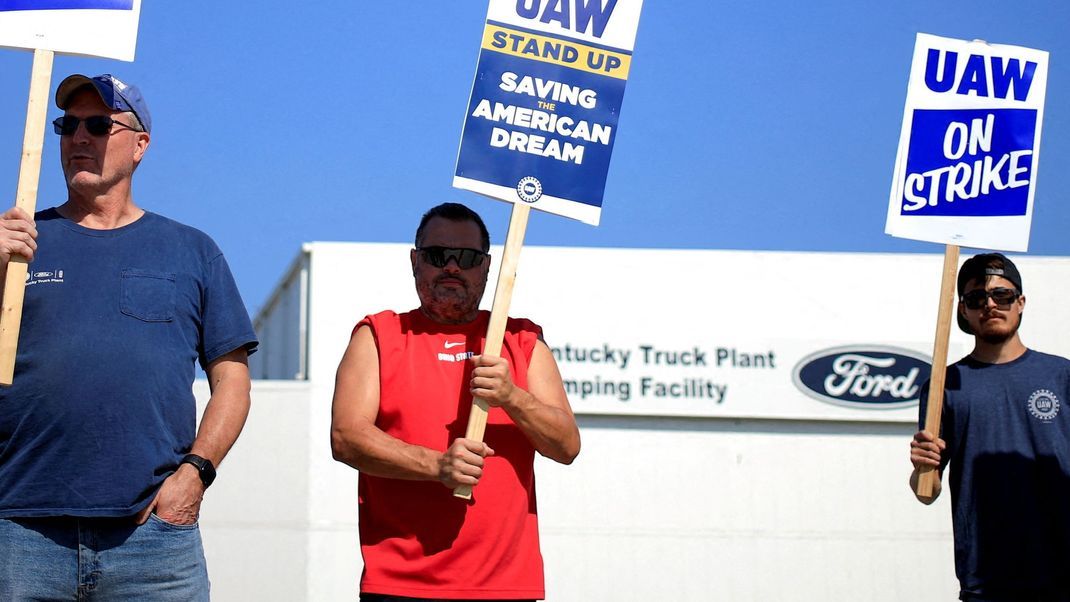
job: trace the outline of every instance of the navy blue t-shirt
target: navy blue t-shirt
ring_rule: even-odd
[[[1038,599],[1070,600],[1070,406],[1070,360],[1030,350],[1016,360],[1002,364],[985,364],[967,357],[948,368],[941,434],[947,445],[943,460],[950,463],[949,481],[953,512],[956,571],[963,593],[1012,600]],[[920,415],[924,421],[928,382],[922,387]]]
[[[50,208],[35,215],[39,246],[29,270],[13,386],[0,391],[0,517],[60,516],[129,516],[143,509],[191,446],[196,433],[196,408],[192,387],[196,369],[240,347],[254,352],[257,340],[227,264],[215,243],[200,231],[149,212],[131,224],[110,231],[80,227]]]

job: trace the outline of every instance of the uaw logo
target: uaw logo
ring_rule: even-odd
[[[871,346],[846,346],[823,350],[804,357],[794,368],[793,380],[797,388],[810,397],[829,404],[860,409],[898,409],[918,405],[920,385],[929,377],[931,367],[928,356],[906,349],[875,345]]]
[[[543,192],[541,183],[535,176],[526,176],[519,181],[516,188],[517,193],[520,199],[527,203],[533,203],[537,201],[541,198]]]
[[[1034,392],[1029,398],[1027,403],[1029,412],[1036,418],[1044,422],[1049,422],[1059,413],[1060,403],[1056,395],[1051,390],[1042,389]]]

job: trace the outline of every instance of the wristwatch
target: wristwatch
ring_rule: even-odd
[[[194,454],[188,454],[181,460],[180,464],[190,464],[197,468],[200,479],[206,488],[212,484],[216,477],[216,470],[212,462],[207,459]]]

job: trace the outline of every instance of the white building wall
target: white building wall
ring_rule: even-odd
[[[309,256],[306,250],[302,250],[254,321],[254,327],[260,339],[270,343],[261,347],[258,352],[250,357],[249,367],[252,379],[292,379],[303,380],[307,378],[305,369],[307,354],[307,331]]]
[[[587,416],[581,419],[585,449],[577,463],[567,469],[540,465],[540,517],[545,537],[549,599],[559,600],[694,600],[763,601],[772,600],[952,600],[956,595],[946,499],[929,508],[915,502],[906,485],[905,441],[911,430],[904,425],[667,419]]]
[[[310,452],[308,431],[310,402],[307,382],[254,381],[251,412],[242,434],[218,470],[217,480],[206,493],[202,507],[201,526],[214,600],[223,601],[268,600],[273,601],[310,600],[308,583],[310,572],[308,563],[312,522],[308,513]],[[209,395],[206,381],[197,381],[195,390],[202,412]]]
[[[524,248],[511,315],[530,315],[545,327],[550,345],[610,343],[625,348],[649,342],[667,348],[714,346],[778,350],[777,369],[758,371],[715,367],[702,372],[730,387],[725,404],[666,403],[653,399],[574,399],[584,446],[575,464],[565,467],[540,459],[536,466],[548,601],[614,600],[950,600],[956,597],[948,495],[929,507],[917,503],[907,488],[909,441],[917,409],[869,411],[830,406],[803,395],[790,383],[796,361],[815,350],[853,343],[882,343],[930,353],[941,256]],[[247,427],[205,500],[202,523],[215,600],[354,600],[361,567],[357,537],[356,472],[330,458],[329,429],[334,373],[355,321],[369,312],[416,307],[406,245],[307,244],[307,382],[254,382],[254,405]],[[1022,337],[1035,348],[1070,356],[1070,309],[1058,302],[1070,274],[1067,258],[1019,258],[1029,302]],[[648,372],[669,379],[693,373],[680,368],[637,366],[635,370],[561,362],[564,377],[636,378]],[[969,350],[970,338],[953,329],[951,359]],[[284,314],[262,314],[258,324],[296,321],[291,304]],[[262,334],[262,353],[293,341]]]
[[[905,449],[913,427],[906,424],[667,418],[640,416],[579,416],[584,451],[568,468],[540,458],[536,468],[548,600],[563,602],[675,600],[704,601],[952,600],[956,597],[947,496],[928,508],[915,502],[905,483],[909,470]],[[255,382],[253,409],[245,430],[206,497],[202,514],[202,529],[215,601],[318,601],[355,600],[361,566],[356,524],[356,472],[331,461],[327,436],[329,418],[311,410],[330,401],[306,383]],[[207,399],[206,387],[199,383],[198,398]]]

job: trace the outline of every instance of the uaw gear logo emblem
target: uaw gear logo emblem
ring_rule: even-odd
[[[1030,413],[1036,418],[1044,422],[1050,422],[1059,413],[1060,403],[1056,395],[1051,390],[1042,389],[1034,392],[1028,399],[1027,406]]]
[[[535,176],[526,176],[519,181],[516,188],[517,193],[520,199],[527,203],[533,203],[537,201],[541,198],[543,192],[541,183]]]

